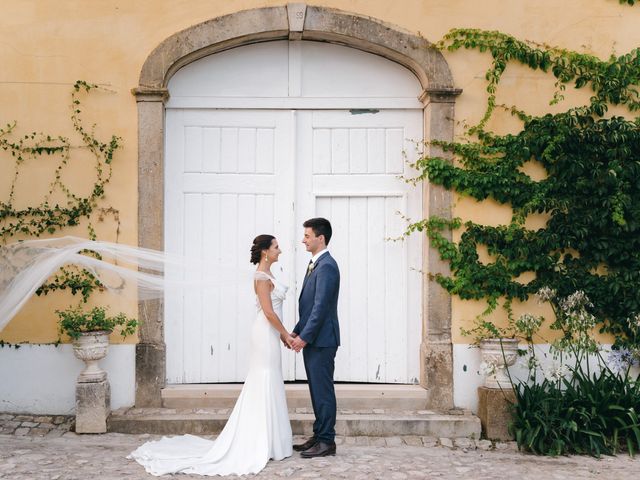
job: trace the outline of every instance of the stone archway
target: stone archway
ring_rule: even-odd
[[[424,106],[425,140],[452,140],[454,128],[454,103],[461,90],[454,88],[450,71],[444,57],[426,40],[395,27],[373,19],[322,7],[291,4],[287,6],[248,10],[216,18],[190,27],[167,38],[149,55],[142,68],[138,87],[133,89],[138,107],[138,179],[139,201],[138,206],[139,246],[163,250],[164,174],[164,103],[168,97],[167,84],[172,75],[182,67],[205,56],[242,45],[284,39],[321,41],[339,44],[382,56],[403,65],[415,74],[424,89],[420,99]],[[425,388],[430,409],[446,409],[453,407],[453,356],[451,338],[451,301],[447,292],[424,275],[423,286],[422,338],[420,353],[420,383]],[[161,405],[161,390],[165,384],[166,359],[163,326],[162,302],[140,302],[139,316],[142,321],[139,343],[136,348],[136,407],[156,407]],[[435,215],[451,218],[451,194],[443,188],[426,183],[423,187],[423,216]],[[448,265],[440,260],[437,252],[425,244],[423,271],[431,273],[448,273]],[[445,155],[433,147],[432,154]]]

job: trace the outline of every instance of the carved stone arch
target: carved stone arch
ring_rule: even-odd
[[[454,128],[454,103],[461,90],[454,88],[451,72],[442,54],[426,39],[378,20],[324,7],[291,4],[287,6],[247,10],[212,19],[180,31],[160,43],[151,53],[142,67],[138,86],[132,90],[138,104],[138,208],[139,246],[163,250],[164,194],[163,160],[164,156],[164,103],[168,97],[167,82],[180,68],[203,57],[235,47],[261,42],[288,39],[330,42],[358,49],[384,57],[404,66],[415,74],[424,89],[420,99],[424,106],[424,140],[452,140]],[[425,388],[430,408],[445,409],[453,407],[453,355],[451,339],[451,301],[449,295],[425,274],[423,282],[423,305],[420,384]],[[165,384],[166,359],[163,332],[162,302],[140,302],[139,315],[141,320],[140,341],[136,349],[136,407],[161,406],[161,390]],[[437,215],[448,218],[451,214],[451,193],[427,182],[423,185],[424,216]],[[438,253],[425,242],[423,270],[432,274],[448,272],[448,265],[440,260]],[[445,155],[431,146],[431,153]]]
[[[339,44],[376,54],[399,63],[413,72],[426,90],[440,89],[445,91],[453,88],[453,80],[447,63],[441,53],[427,40],[388,24],[370,18],[322,7],[309,6],[303,9],[303,26],[297,38],[305,40],[322,41]],[[227,49],[259,42],[288,39],[293,32],[289,27],[288,7],[271,7],[238,12],[209,20],[176,33],[159,44],[145,61],[140,76],[138,93],[148,90],[164,89],[172,75],[182,67],[198,59]]]

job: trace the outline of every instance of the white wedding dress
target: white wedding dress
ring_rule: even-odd
[[[292,434],[285,394],[281,362],[281,345],[279,334],[269,323],[256,299],[257,305],[257,315],[251,330],[249,370],[241,393],[223,430],[214,441],[191,435],[168,437],[146,443],[130,454],[129,458],[133,458],[145,468],[148,473],[156,476],[175,473],[210,475],[255,474],[262,470],[270,459],[281,460],[292,455]],[[274,310],[282,320],[282,307],[287,288],[265,273],[257,271],[254,278],[258,281],[271,281],[274,286],[271,295]]]

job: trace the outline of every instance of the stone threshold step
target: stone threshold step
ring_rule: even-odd
[[[337,417],[336,426],[336,435],[353,437],[358,436],[384,437],[397,436],[416,436],[458,438],[466,437],[473,438],[480,438],[481,426],[478,418],[470,414],[456,415],[430,412],[426,413],[387,414],[363,413],[345,413],[339,412]],[[206,435],[219,434],[228,419],[228,413],[196,412],[176,413],[162,409],[149,409],[154,411],[140,412],[133,408],[114,411],[108,419],[108,431],[113,432],[138,434],[144,433],[168,435],[189,433]],[[313,413],[290,413],[293,435],[311,435],[314,418]]]
[[[335,384],[338,407],[346,409],[375,409],[382,408],[404,410],[418,410],[426,408],[427,398],[427,391],[418,385],[376,384]],[[242,384],[181,384],[167,386],[162,391],[162,405],[166,408],[232,408],[242,388]],[[286,384],[285,389],[288,406],[294,408],[311,408],[309,393],[307,384]]]
[[[233,408],[147,408],[125,407],[113,412],[119,415],[138,416],[146,416],[150,417],[172,415],[229,415]],[[406,410],[384,409],[359,409],[355,410],[338,408],[337,413],[347,415],[353,414],[358,415],[384,414],[391,416],[399,416],[432,415],[443,414],[456,416],[467,415],[473,415],[471,411],[456,408],[442,412],[437,412],[433,410]],[[290,414],[313,414],[313,408],[290,408],[288,410]]]

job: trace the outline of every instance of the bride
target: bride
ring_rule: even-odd
[[[251,249],[251,263],[258,265],[254,277],[254,288],[257,299],[257,315],[251,330],[249,370],[243,388],[226,425],[216,440],[209,440],[191,435],[168,437],[146,443],[130,454],[147,472],[157,476],[174,473],[209,475],[254,474],[262,470],[270,459],[281,460],[292,455],[292,434],[287,408],[281,364],[280,340],[290,349],[293,338],[282,325],[282,305],[288,288],[275,281],[269,267],[277,261],[281,251],[275,238],[270,235],[260,235],[254,239]]]

